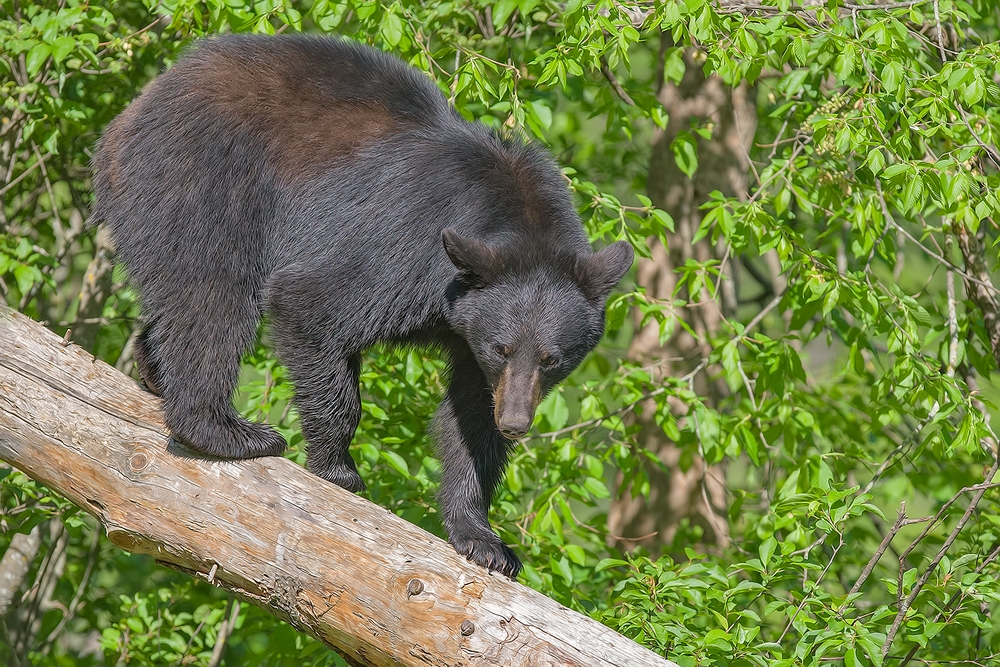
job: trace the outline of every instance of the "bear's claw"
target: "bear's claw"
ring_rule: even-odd
[[[493,541],[475,538],[459,538],[450,540],[457,553],[466,557],[470,561],[487,569],[492,572],[498,572],[515,580],[523,566],[514,552],[497,538]]]
[[[312,472],[320,477],[337,485],[351,492],[356,493],[365,491],[367,487],[357,470],[352,467],[344,465],[330,467],[324,470],[319,470],[311,469]]]

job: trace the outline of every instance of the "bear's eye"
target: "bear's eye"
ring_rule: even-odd
[[[559,359],[555,356],[546,354],[541,357],[540,361],[542,366],[549,368],[555,367],[559,363]]]
[[[499,356],[506,359],[510,354],[510,348],[507,346],[498,344],[494,346],[494,352]]]

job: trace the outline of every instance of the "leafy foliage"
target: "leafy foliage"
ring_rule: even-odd
[[[120,275],[95,321],[77,321],[100,244],[83,225],[90,207],[88,153],[104,125],[194,38],[226,31],[335,33],[394,52],[434,78],[462,115],[548,144],[562,165],[594,242],[627,239],[648,258],[648,238],[675,245],[674,220],[646,195],[650,154],[671,113],[656,97],[659,76],[675,84],[694,66],[732,86],[753,85],[758,118],[749,192],[708,197],[697,234],[726,249],[720,257],[681,266],[673,299],[655,299],[637,284],[611,300],[606,342],[540,408],[533,435],[517,450],[491,519],[527,559],[522,581],[685,665],[872,665],[961,661],[986,665],[1000,655],[994,618],[999,602],[1000,503],[994,481],[997,439],[989,423],[994,407],[996,290],[992,283],[1000,199],[1000,85],[997,8],[990,0],[921,0],[862,5],[842,0],[761,4],[680,0],[634,3],[522,0],[500,2],[124,0],[107,9],[76,0],[30,3],[2,0],[0,26],[2,207],[0,211],[0,288],[7,302],[59,330],[97,327],[96,354],[131,371],[128,341],[138,307]],[[56,586],[21,657],[31,664],[208,664],[228,603],[216,590],[92,540],[94,522],[15,471],[2,480],[3,543],[45,521],[45,550],[30,574],[40,579],[63,559]],[[372,500],[440,535],[433,495],[437,465],[426,427],[444,383],[442,362],[422,351],[379,349],[368,355],[362,376],[363,416],[354,448]],[[726,463],[731,546],[703,549],[694,524],[659,554],[623,554],[604,526],[617,489],[650,490],[635,416],[651,413],[687,466]],[[224,656],[231,664],[336,664],[339,658],[256,609],[243,606]],[[247,414],[279,425],[299,462],[305,457],[285,372],[263,346],[247,357],[239,404]],[[737,306],[719,332],[697,333],[686,316],[734,277],[732,265],[776,252],[786,287],[758,300],[752,280],[740,281]],[[712,350],[687,377],[660,379],[652,366],[622,360],[637,326],[656,322],[662,341],[685,329]],[[685,177],[698,180],[717,129],[707,122],[668,136],[670,153]],[[713,403],[694,389],[706,377],[727,387],[724,400]],[[26,630],[10,617],[8,651]]]

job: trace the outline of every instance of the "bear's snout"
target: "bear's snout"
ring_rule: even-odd
[[[540,399],[540,375],[537,368],[518,369],[515,364],[508,364],[501,375],[494,394],[494,415],[497,427],[504,437],[512,440],[524,436],[530,428],[533,421],[535,410]]]

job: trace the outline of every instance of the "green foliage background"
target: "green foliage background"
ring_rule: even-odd
[[[91,202],[88,163],[101,129],[195,38],[226,31],[328,32],[394,52],[434,78],[464,116],[546,143],[564,167],[593,241],[628,240],[645,256],[651,236],[672,244],[673,221],[645,196],[651,145],[669,112],[656,99],[658,57],[667,80],[680,81],[685,54],[730,86],[752,83],[759,114],[748,197],[711,196],[698,233],[721,241],[730,257],[758,257],[775,249],[788,285],[767,308],[746,297],[693,375],[657,381],[650,367],[622,360],[638,320],[658,322],[663,338],[686,326],[685,315],[705,293],[714,298],[725,273],[718,259],[683,266],[674,300],[656,300],[632,282],[609,305],[609,332],[602,346],[541,406],[532,435],[517,451],[491,517],[504,539],[525,557],[524,582],[684,665],[994,664],[1000,656],[1000,491],[992,486],[998,443],[989,421],[995,390],[988,307],[968,299],[967,283],[997,297],[989,277],[996,260],[1000,115],[998,8],[992,0],[947,0],[854,4],[846,1],[741,3],[676,0],[645,2],[506,0],[501,2],[125,0],[103,6],[78,0],[0,1],[0,190],[0,289],[6,302],[57,330],[97,324],[95,354],[115,364],[126,348],[139,308],[120,274],[97,322],[78,322],[79,297],[96,244],[84,224]],[[64,544],[65,566],[28,647],[0,647],[0,661],[32,665],[208,664],[220,624],[232,608],[223,593],[110,546],[92,519],[8,467],[2,473],[2,551],[13,536],[45,521],[45,554]],[[426,427],[441,392],[443,365],[420,351],[374,350],[362,374],[364,411],[354,450],[372,500],[441,535],[433,497],[437,466]],[[634,415],[652,404],[664,434],[685,451],[685,465],[726,462],[731,544],[725,549],[699,548],[699,528],[689,525],[664,552],[627,555],[609,543],[606,512],[619,483],[647,492]],[[226,664],[341,665],[339,656],[246,604],[224,651]],[[246,413],[278,424],[292,445],[288,455],[302,463],[304,452],[284,372],[263,346],[247,358],[239,403]],[[713,128],[702,125],[673,139],[680,171],[697,180],[699,148],[712,139]],[[726,382],[729,397],[714,406],[693,390],[697,373]],[[986,272],[973,275],[959,248],[964,234],[985,247]],[[904,500],[907,514],[870,576],[862,576]],[[626,104],[600,72],[605,62],[635,103]],[[28,580],[46,566],[40,555]]]

